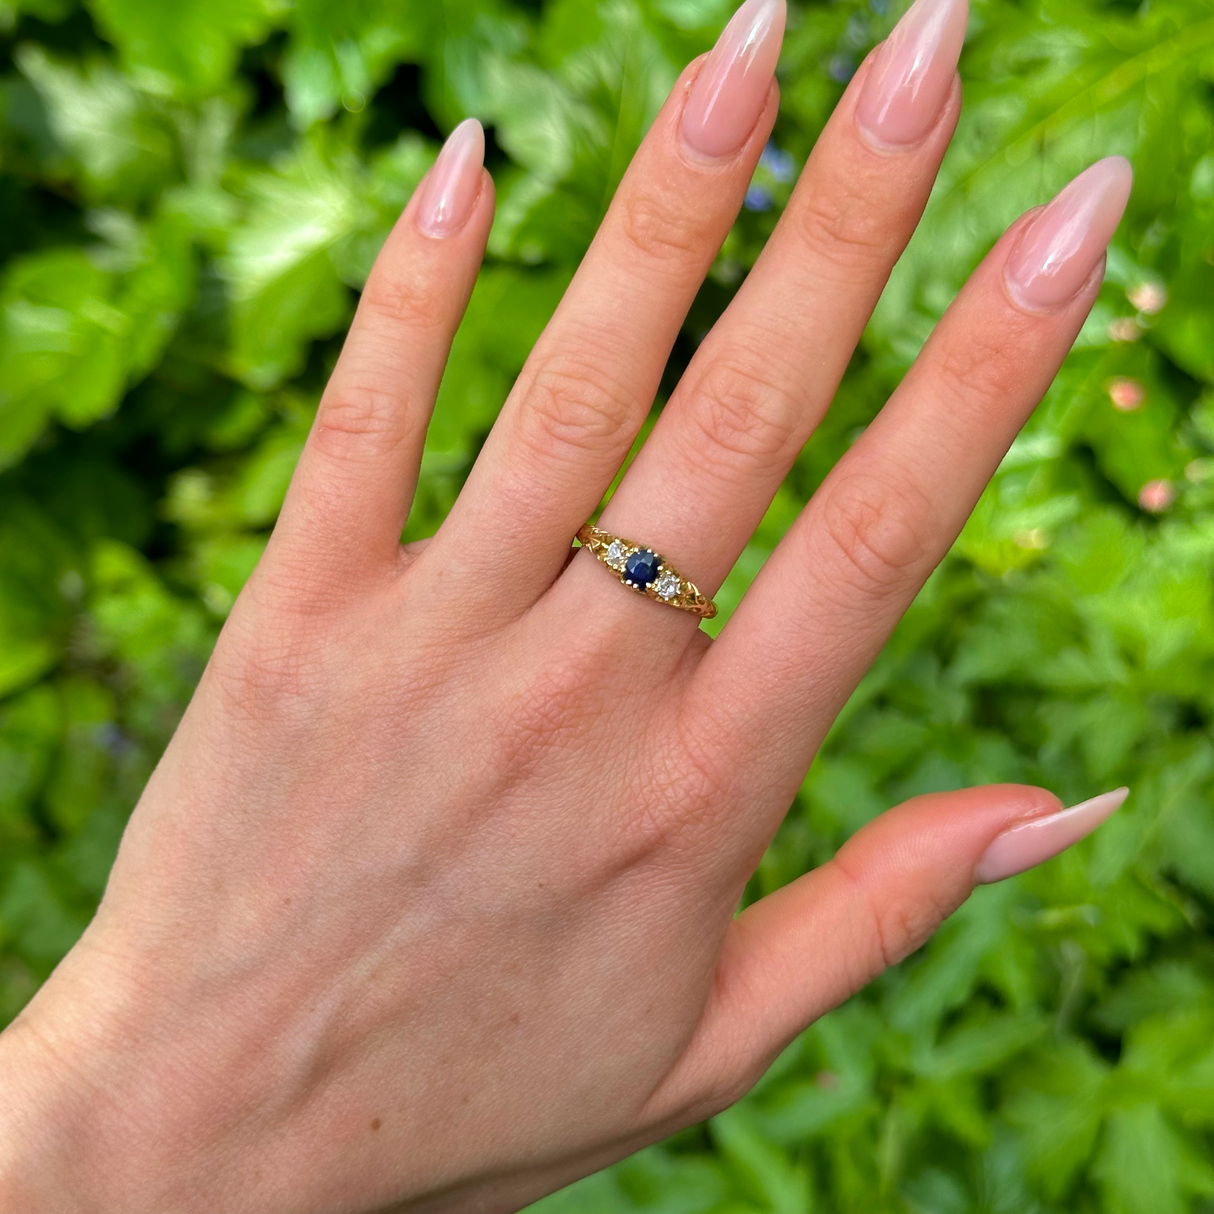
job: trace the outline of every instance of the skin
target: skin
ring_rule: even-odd
[[[1045,790],[1004,786],[917,798],[876,819],[825,865],[735,917],[739,897],[833,719],[955,534],[1073,341],[1099,286],[1099,272],[1064,306],[1028,312],[1008,296],[1002,272],[1018,227],[980,265],[888,405],[829,476],[715,643],[689,617],[624,590],[585,551],[570,559],[571,536],[594,511],[644,420],[682,317],[737,211],[777,110],[776,88],[744,148],[720,162],[693,158],[679,141],[678,120],[698,62],[683,75],[629,170],[586,260],[525,368],[453,512],[430,543],[399,547],[438,381],[484,250],[494,205],[488,173],[468,223],[442,240],[418,232],[411,202],[378,259],[264,560],[237,603],[186,716],[133,815],[96,921],[0,1043],[0,1209],[35,1211],[508,1211],[721,1109],[744,1093],[796,1032],[918,946],[971,892],[976,861],[1003,830],[1060,807]],[[926,138],[911,149],[875,149],[858,134],[853,115],[866,64],[834,114],[762,259],[698,354],[601,520],[607,529],[649,541],[710,594],[719,586],[830,399],[886,277],[917,222],[957,117],[959,85]]]

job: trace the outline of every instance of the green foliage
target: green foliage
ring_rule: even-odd
[[[874,414],[967,274],[1006,223],[1099,155],[1118,150],[1134,159],[1138,184],[1096,309],[1056,384],[1003,464],[963,535],[837,723],[750,890],[759,897],[819,862],[877,811],[918,792],[1004,779],[1038,782],[1070,801],[1128,782],[1134,796],[1099,836],[1037,872],[977,894],[925,949],[803,1034],[740,1107],[540,1204],[543,1214],[810,1212],[1177,1214],[1214,1209],[1214,743],[1214,600],[1214,10],[1198,0],[976,0],[964,59],[967,110],[921,229],[894,275],[829,417],[802,457],[720,598],[731,607],[825,472]],[[381,241],[453,124],[470,113],[486,121],[500,205],[489,254],[440,395],[410,538],[436,527],[680,65],[707,47],[729,13],[727,0],[348,0],[2,0],[0,13],[0,673],[0,1023],[18,1010],[80,931],[99,895],[126,816],[189,695],[224,616],[262,549],[361,283]],[[790,15],[775,143],[800,166],[851,71],[895,19],[887,0],[806,0]],[[770,156],[689,317],[668,383],[730,298],[791,188],[779,155]]]

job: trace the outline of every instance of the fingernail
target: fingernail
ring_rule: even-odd
[[[864,134],[886,146],[910,146],[920,141],[934,126],[951,90],[965,34],[968,15],[968,0],[916,0],[882,45],[867,76],[856,110],[856,121]]]
[[[1130,195],[1134,175],[1127,159],[1114,155],[1095,163],[1072,181],[1033,219],[1021,236],[1006,265],[1006,278],[1010,294],[1017,303],[1031,310],[1054,308],[1069,301],[1091,277],[1118,225]]]
[[[485,142],[483,127],[474,117],[460,123],[447,139],[423,186],[424,192],[418,206],[416,224],[423,233],[436,237],[447,236],[457,231],[467,222],[480,191]]]
[[[700,70],[685,104],[681,124],[682,137],[690,148],[706,157],[721,158],[741,149],[764,108],[779,55],[786,18],[785,0],[748,0],[736,11]]]
[[[1015,875],[1051,859],[1092,832],[1124,802],[1129,792],[1128,788],[1120,788],[1047,816],[1020,824],[1004,832],[992,842],[979,860],[974,871],[974,879],[977,884],[993,883]]]

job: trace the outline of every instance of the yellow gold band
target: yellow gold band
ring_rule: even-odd
[[[717,615],[717,606],[652,549],[606,532],[588,523],[579,530],[576,538],[626,586],[654,600],[706,619],[711,619]]]

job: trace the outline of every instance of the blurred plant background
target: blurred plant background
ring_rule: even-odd
[[[879,407],[961,282],[1005,224],[1101,154],[1130,155],[1138,182],[1098,306],[1050,395],[1013,448],[967,529],[834,729],[752,887],[758,896],[820,861],[871,815],[916,792],[1001,780],[1040,782],[1071,802],[1127,782],[1134,796],[1098,837],[1037,872],[977,894],[928,947],[802,1036],[740,1107],[543,1203],[544,1214],[834,1212],[1181,1214],[1214,1210],[1214,742],[1214,6],[1207,0],[976,0],[963,65],[967,110],[921,230],[896,272],[828,419],[801,459],[721,597],[731,606],[818,481]],[[410,537],[436,527],[679,66],[710,45],[731,5],[716,0],[0,0],[0,1024],[15,1014],[82,929],[100,893],[125,819],[185,703],[233,599],[261,551],[371,258],[448,131],[467,114],[484,120],[501,203],[488,257],[441,392]],[[782,113],[742,213],[689,317],[671,363],[667,389],[754,260],[845,81],[898,15],[887,0],[794,3],[781,69]]]

